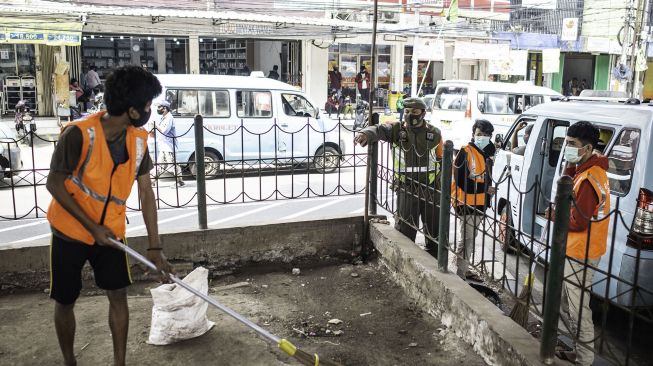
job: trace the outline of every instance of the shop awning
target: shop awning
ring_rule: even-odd
[[[13,18],[0,17],[0,43],[31,44],[44,44],[52,46],[77,46],[81,44],[81,40],[82,22],[71,22],[59,21],[55,19],[46,19],[19,17]]]

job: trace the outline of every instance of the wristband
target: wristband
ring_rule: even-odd
[[[147,251],[158,250],[162,250],[162,248],[160,247],[156,247],[154,248],[147,248]]]

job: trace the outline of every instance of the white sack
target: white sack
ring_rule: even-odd
[[[151,326],[149,338],[147,342],[154,345],[165,345],[180,341],[197,337],[202,335],[211,329],[215,323],[208,320],[206,316],[208,303],[202,299],[176,284],[165,284],[150,290],[153,298],[153,305]],[[208,294],[208,270],[202,267],[198,267],[185,277],[183,281],[204,294]]]

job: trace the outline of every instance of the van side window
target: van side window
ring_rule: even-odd
[[[478,108],[482,113],[489,114],[516,114],[515,110],[517,106],[517,102],[518,96],[514,94],[500,93],[484,93],[478,92]]]
[[[239,91],[236,92],[237,102],[237,117],[264,118],[268,118],[272,116],[272,100],[271,93],[267,91]]]
[[[531,118],[527,118],[521,117],[514,125],[508,136],[506,137],[503,149],[507,151],[511,151],[520,155],[524,155],[525,150],[525,146],[527,142],[525,138],[526,130],[531,131],[533,125],[536,119]],[[521,127],[524,123],[526,127]]]
[[[624,129],[619,135],[614,145],[608,155],[609,166],[608,173],[609,182],[612,193],[621,196],[627,195],[630,190],[631,183],[636,160],[640,137],[640,130]]]
[[[468,93],[466,88],[456,87],[444,87],[439,89],[438,88],[433,105],[433,109],[450,110],[457,110],[461,111],[466,110],[467,106]]]
[[[295,94],[281,94],[282,102],[285,115],[291,116],[306,117],[316,118],[316,110],[308,100],[306,100],[303,96]]]
[[[197,97],[198,93],[196,90],[178,90],[177,114],[184,115],[193,115],[198,114],[198,101]]]
[[[205,117],[218,117],[225,118],[230,117],[229,99],[229,95],[228,91],[220,90],[201,90],[198,92],[199,104],[199,114]]]

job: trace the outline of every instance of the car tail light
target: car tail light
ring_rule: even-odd
[[[468,99],[466,109],[464,117],[467,119],[471,119],[472,117],[472,106],[470,101]]]
[[[639,194],[637,201],[637,207],[631,229],[630,233],[628,235],[627,246],[640,249],[653,250],[653,192],[647,189],[641,188]]]

